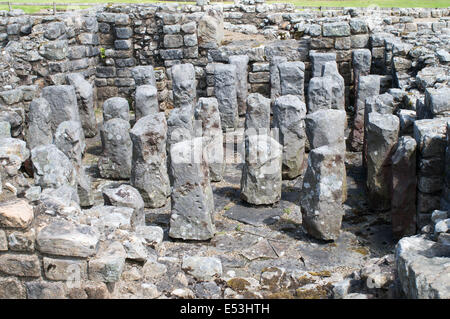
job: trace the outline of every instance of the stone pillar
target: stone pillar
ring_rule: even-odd
[[[368,115],[372,112],[383,114],[393,114],[394,110],[394,101],[393,96],[388,93],[382,94],[369,97],[365,100],[364,117],[364,124],[363,147],[362,153],[363,167],[367,169],[367,127]],[[399,117],[400,124],[401,128],[401,119]]]
[[[342,151],[332,146],[321,146],[310,151],[308,158],[308,166],[304,177],[300,203],[303,219],[302,225],[310,235],[316,238],[324,240],[335,240],[339,237],[342,220],[344,213],[342,205],[343,191],[344,186],[342,182],[346,173],[344,159],[342,156]]]
[[[332,87],[331,108],[334,109],[345,110],[345,83],[344,79],[340,74],[338,70],[337,64],[335,61],[325,62],[322,71],[322,77],[331,77],[333,81],[332,83]]]
[[[202,135],[204,138],[205,148],[207,159],[206,159],[209,166],[209,173],[211,181],[217,182],[222,180],[225,167],[224,158],[224,154],[223,137],[217,100],[214,98],[200,98],[195,111],[195,116],[196,120],[201,121],[202,131]]]
[[[359,82],[359,78],[362,76],[366,76],[370,74],[371,62],[371,53],[369,49],[356,49],[352,51],[352,61],[353,73],[354,87],[356,88],[357,87]]]
[[[141,85],[136,88],[135,95],[135,115],[136,121],[148,115],[159,112],[159,107],[158,103],[157,90],[154,86],[148,85]]]
[[[407,136],[403,136],[399,138],[397,147],[392,157],[392,184],[391,215],[393,235],[397,238],[414,235],[416,232],[416,188],[417,184],[416,177],[416,148],[417,144],[413,137]]]
[[[360,77],[356,91],[355,111],[353,129],[351,133],[350,142],[351,147],[355,151],[363,151],[364,135],[364,124],[365,102],[367,98],[378,95],[380,90],[380,77],[377,75],[369,75]]]
[[[254,133],[260,135],[264,134],[268,135],[270,130],[270,112],[271,100],[258,93],[251,93],[247,99],[247,105],[245,123],[245,131],[247,132],[249,129],[254,130]]]
[[[85,207],[91,206],[94,204],[94,200],[91,185],[91,181],[89,177],[86,173],[83,166],[82,159],[84,152],[86,146],[82,127],[80,122],[70,121],[65,121],[60,124],[55,132],[54,143],[70,160],[76,172],[77,190],[80,202],[80,206]]]
[[[67,75],[67,80],[69,84],[75,88],[78,103],[79,111],[80,118],[85,136],[90,137],[94,137],[97,133],[97,123],[95,114],[94,109],[94,89],[91,83],[86,80],[82,74],[78,73],[72,73]]]
[[[283,178],[288,179],[293,179],[301,174],[303,167],[306,137],[304,120],[306,116],[306,108],[305,103],[300,100],[299,97],[292,95],[287,95],[276,98],[273,108],[273,127],[278,129],[279,141],[283,148],[282,165]]]
[[[344,134],[346,123],[346,112],[341,110],[331,110],[320,110],[307,115],[305,119],[306,128],[306,132],[311,149],[317,148],[326,145],[337,147],[345,157],[345,132]]]
[[[113,97],[106,100],[103,105],[103,122],[106,122],[114,118],[119,118],[124,120],[128,122],[130,121],[129,109],[129,105],[128,101],[124,98],[120,97]]]
[[[185,105],[184,107],[172,109],[168,118],[167,123],[168,127],[167,140],[168,147],[173,144],[186,140],[192,139],[194,134],[193,112],[191,109],[191,105]]]
[[[31,152],[31,158],[33,165],[35,184],[40,186],[43,188],[58,188],[65,185],[75,187],[76,183],[76,172],[69,158],[53,144],[43,145],[33,148]]]
[[[319,110],[324,109],[331,109],[332,105],[333,92],[332,90],[335,82],[331,76],[327,76],[325,77],[315,77],[310,80],[308,88],[308,96],[307,100],[308,104],[308,113],[313,113]]]
[[[104,123],[101,132],[100,130],[103,149],[102,154],[98,162],[98,166],[100,174],[103,178],[118,179],[129,179],[131,171],[132,143],[129,133],[130,127],[130,123],[120,118],[115,118]]]
[[[135,81],[136,88],[137,86],[146,85],[151,85],[156,87],[156,82],[155,77],[154,70],[153,66],[150,66],[147,65],[143,66],[138,66],[131,68],[131,72],[132,76]]]
[[[196,102],[196,85],[195,70],[193,64],[187,63],[189,64],[176,64],[171,67],[171,74],[173,94],[173,99],[174,107],[177,108],[181,107],[187,104],[191,105],[193,109]]]
[[[170,221],[169,237],[187,240],[207,240],[213,237],[215,233],[214,216],[214,206],[213,195],[209,179],[209,175],[208,164],[203,153],[203,138],[200,137],[184,141],[171,145],[170,150],[170,172],[173,179],[172,183],[171,206],[172,211]]]
[[[80,117],[77,103],[77,99],[75,90],[73,86],[67,85],[57,85],[53,86],[48,86],[43,88],[41,96],[48,101],[51,111],[51,124],[53,133],[61,123],[65,121],[80,121]]]
[[[38,98],[31,101],[28,114],[29,122],[27,138],[27,145],[30,150],[38,146],[51,144],[53,141],[53,137],[51,125],[51,115],[52,117],[50,106],[46,99]]]
[[[390,209],[392,197],[392,155],[398,139],[399,127],[399,120],[396,116],[388,114],[381,114],[373,112],[368,115],[367,132],[367,144],[368,148],[367,153],[367,184],[369,203],[370,208],[377,211],[385,211]]]
[[[309,54],[311,62],[312,70],[312,76],[310,77],[318,77],[322,76],[323,72],[323,68],[327,62],[336,62],[336,53],[332,52],[325,53],[313,51],[312,49]]]
[[[304,94],[304,77],[305,66],[303,62],[295,61],[297,62],[288,62],[280,63],[278,66],[280,77],[281,95],[297,95],[303,102],[305,101]]]
[[[347,121],[346,116],[346,112],[343,110],[320,110],[307,115],[305,119],[306,132],[311,150],[319,147],[328,145],[328,146],[333,147],[340,151],[340,153],[345,162],[346,151],[345,136],[345,129]],[[343,185],[342,190],[343,195],[342,202],[345,202],[347,195],[347,183],[346,174],[344,174],[342,184]]]
[[[282,146],[274,139],[267,135],[250,135],[245,137],[245,163],[242,171],[241,184],[241,196],[243,200],[251,204],[258,205],[264,205],[276,203],[281,199],[282,173]]]
[[[414,123],[414,137],[417,143],[418,169],[417,175],[418,179],[417,204],[417,216],[418,230],[430,223],[431,215],[432,211],[440,209],[440,204],[444,182],[445,168],[445,164],[446,134],[448,118],[438,118],[436,119],[430,119],[416,120]]]
[[[130,134],[133,145],[132,165],[130,182],[140,193],[144,201],[146,207],[156,208],[164,206],[167,202],[167,199],[170,194],[170,184],[167,169],[166,140],[167,138],[167,124],[164,113],[160,112],[146,116],[137,121],[131,130]]]
[[[281,94],[281,88],[280,73],[278,68],[279,64],[286,62],[287,62],[287,58],[283,56],[274,56],[270,61],[270,76],[271,92],[270,96],[273,103]]]
[[[238,115],[236,81],[236,66],[232,65],[218,64],[215,66],[214,79],[214,90],[219,106],[222,128],[223,130],[230,129],[234,129],[237,127]]]
[[[248,65],[249,59],[247,55],[238,55],[234,56],[229,56],[229,64],[236,65],[236,88],[237,92],[238,114],[243,116],[246,112],[248,92]]]

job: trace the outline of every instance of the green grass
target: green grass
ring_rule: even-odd
[[[450,0],[377,0],[373,1],[353,0],[284,0],[278,1],[268,1],[273,3],[277,2],[282,3],[292,3],[298,6],[311,6],[315,7],[319,6],[330,7],[366,7],[370,5],[376,5],[380,7],[414,7],[437,8],[450,7]],[[166,1],[146,0],[55,0],[55,2],[74,3],[149,3],[164,2]],[[46,8],[51,8],[53,7],[37,6],[12,6],[13,9],[22,9],[28,13],[34,13]],[[50,3],[54,1],[50,0],[16,0],[17,2],[40,3]],[[81,7],[57,7],[58,11],[68,9],[87,8],[83,6]],[[0,6],[0,10],[8,10],[8,6]],[[179,1],[181,3],[191,4],[195,2]],[[224,3],[232,3],[227,1]]]

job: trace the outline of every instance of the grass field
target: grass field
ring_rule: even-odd
[[[380,7],[416,7],[435,8],[450,7],[450,0],[365,0],[315,0],[282,0],[278,1],[267,1],[272,2],[292,3],[298,6],[308,6],[351,7],[366,7],[370,5],[376,5]],[[50,3],[54,2],[67,3],[150,3],[163,2],[165,1],[147,0],[16,0],[10,2],[42,3]],[[14,9],[19,8],[28,13],[33,13],[45,8],[50,8],[43,6],[12,6]],[[0,6],[0,9],[7,10],[9,6]],[[193,3],[195,2],[179,1],[181,3]],[[57,7],[58,10],[64,10],[64,7]],[[70,9],[76,9],[76,7],[67,7]]]

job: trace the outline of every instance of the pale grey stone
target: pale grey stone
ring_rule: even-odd
[[[118,179],[128,179],[131,173],[132,143],[129,132],[130,128],[129,122],[118,118],[114,118],[104,123],[101,131],[101,135],[103,150],[98,162],[98,167],[100,171],[100,175],[105,178]]]
[[[106,100],[103,105],[103,122],[106,122],[114,118],[119,118],[124,120],[128,122],[130,121],[129,109],[129,105],[128,101],[124,98],[120,97],[113,97]]]
[[[215,232],[214,219],[214,206],[212,190],[209,180],[209,175],[208,164],[205,159],[202,148],[203,138],[196,138],[171,145],[170,150],[170,169],[172,180],[172,193],[171,197],[172,207],[172,212],[170,222],[169,236],[176,238],[196,240],[206,240],[212,238]]]
[[[267,135],[250,135],[245,137],[245,162],[241,179],[241,197],[248,203],[257,205],[277,203],[281,197],[282,167],[282,146],[274,139]]]
[[[304,120],[306,116],[306,107],[305,103],[301,101],[299,97],[294,95],[285,95],[276,99],[273,106],[273,127],[279,130],[278,131],[280,144],[282,145],[282,170],[283,178],[291,179],[300,175],[303,168],[306,137]]]
[[[159,109],[157,91],[156,87],[149,85],[141,85],[136,88],[135,95],[135,115],[136,121],[146,116],[151,114],[158,113]]]
[[[133,144],[133,150],[131,176],[130,182],[140,193],[144,201],[146,207],[150,207],[154,208],[164,206],[170,193],[170,186],[166,163],[167,161],[166,151],[167,129],[167,123],[163,112],[145,116],[136,123],[130,132],[130,134]]]

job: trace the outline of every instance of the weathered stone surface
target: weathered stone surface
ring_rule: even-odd
[[[450,117],[450,104],[448,100],[448,96],[450,95],[450,88],[446,87],[438,89],[428,88],[425,90],[425,104],[428,109],[434,117]]]
[[[76,172],[72,163],[66,155],[53,144],[48,144],[50,145],[38,146],[31,151],[31,159],[33,164],[33,168],[35,180],[35,183],[43,188],[57,188],[64,185],[68,185],[75,186],[76,182]]]
[[[241,179],[241,197],[248,203],[257,205],[266,204],[272,204],[277,202],[281,199],[282,159],[282,146],[274,139],[267,135],[251,135],[245,137],[245,162]]]
[[[197,29],[198,41],[200,47],[217,47],[217,45],[220,45],[224,36],[224,31],[223,12],[216,10],[211,8],[199,19]]]
[[[253,134],[253,133],[261,135],[264,134],[269,134],[270,126],[271,100],[258,93],[250,93],[247,99],[247,105],[245,121],[245,128],[246,134]]]
[[[41,229],[38,233],[36,239],[37,249],[43,253],[65,256],[84,257],[88,257],[94,255],[96,252],[99,239],[99,233],[95,228],[85,225],[76,225],[67,221],[59,220],[60,221],[55,221]]]
[[[249,57],[246,55],[237,55],[229,57],[229,64],[236,65],[236,88],[237,94],[238,112],[240,116],[246,113],[247,102],[248,92],[248,83],[247,79],[248,75],[248,70],[247,72],[248,67]]]
[[[345,151],[345,137],[344,133],[346,124],[346,112],[341,110],[321,110],[308,114],[305,119],[306,131],[310,146],[311,149],[317,148],[326,145],[337,147],[344,155]]]
[[[311,61],[312,67],[312,73],[311,77],[319,77],[323,75],[323,68],[327,62],[336,62],[336,53],[333,52],[325,53],[313,51],[310,51],[309,56]]]
[[[72,186],[68,185],[64,185],[58,188],[47,188],[42,191],[39,198],[38,204],[38,209],[50,215],[54,215],[59,214],[65,216],[76,213],[81,211],[81,208],[79,206],[79,199],[77,190]]]
[[[285,62],[278,65],[280,79],[281,95],[297,95],[304,102],[304,82],[305,74],[304,76],[305,67],[304,62]]]
[[[0,120],[8,122],[10,125],[11,130],[10,130],[12,138],[13,137],[19,137],[23,130],[23,119],[21,115],[17,112],[13,111],[9,111],[5,110],[7,111],[0,111]]]
[[[344,159],[342,155],[342,151],[329,146],[321,146],[310,151],[308,158],[308,166],[303,181],[302,194],[300,204],[302,211],[303,221],[303,225],[309,234],[317,238],[325,240],[336,240],[340,233],[342,218],[344,213],[342,205],[343,191],[343,177],[346,173]]]
[[[140,192],[146,207],[160,207],[165,205],[170,194],[170,185],[167,170],[166,142],[167,138],[167,124],[164,113],[156,113],[141,118],[134,126],[130,133],[131,138],[133,142],[133,151],[131,175],[130,183]]]
[[[334,109],[345,110],[345,82],[343,77],[339,73],[336,61],[335,63],[334,61],[331,62],[327,62],[323,65],[322,74],[323,77],[329,77],[333,78],[332,87],[331,108]]]
[[[237,95],[236,86],[236,65],[231,65],[219,64],[215,66],[214,73],[214,92],[217,99],[220,113],[222,129],[224,130],[229,129],[235,129],[237,125],[238,115]]]
[[[208,165],[205,159],[202,146],[203,138],[195,138],[195,139],[184,141],[171,145],[170,150],[171,161],[170,164],[170,169],[172,180],[172,193],[171,197],[172,207],[169,234],[172,238],[177,238],[197,240],[206,240],[212,238],[215,232],[214,219],[214,206],[212,190],[210,185]]]
[[[400,135],[407,135],[405,134],[411,135],[413,131],[413,126],[414,122],[417,118],[416,111],[412,110],[410,110],[400,109],[397,114],[399,118],[400,122]]]
[[[222,264],[219,258],[211,257],[189,256],[184,256],[182,264],[182,269],[193,276],[199,281],[212,281],[218,277],[222,276]]]
[[[391,208],[392,190],[392,155],[398,139],[399,127],[399,122],[398,117],[388,114],[381,114],[373,112],[368,115],[367,132],[367,183],[369,202],[369,206],[375,210],[387,210]]]
[[[444,119],[428,119],[418,120],[414,122],[414,137],[416,140],[418,148],[421,158],[425,158],[438,157],[443,158],[445,153],[446,143],[446,127],[448,119],[442,118]]]
[[[66,297],[65,285],[61,282],[32,281],[25,283],[27,294],[28,299],[65,299]]]
[[[0,255],[0,271],[8,275],[23,277],[39,277],[41,272],[40,263],[39,259],[37,255],[33,255],[15,254],[8,253]]]
[[[450,290],[448,283],[450,280],[450,268],[449,264],[450,246],[443,245],[426,239],[420,236],[402,238],[397,244],[395,254],[397,272],[403,291],[407,298],[422,299],[446,299],[450,298]]]
[[[370,74],[371,62],[371,57],[372,59],[371,53],[369,49],[357,49],[352,51],[352,60],[353,72],[355,83],[356,86],[359,82],[359,78],[362,76],[366,76]]]
[[[134,228],[140,225],[145,225],[144,201],[138,190],[131,186],[126,184],[123,184],[118,187],[114,187],[110,188],[107,187],[103,188],[102,193],[105,205],[109,205],[121,207],[126,207],[133,208],[134,212],[131,220],[132,226]]]
[[[128,101],[124,98],[120,97],[113,97],[106,100],[103,105],[103,122],[105,123],[111,119],[115,118],[119,118],[124,120],[128,122],[130,121],[129,109],[129,105]]]
[[[21,282],[16,278],[12,277],[7,277],[9,278],[0,278],[0,299],[26,299],[26,293],[25,288]]]
[[[7,121],[0,120],[0,138],[10,138],[11,136],[11,126],[9,122]]]
[[[392,185],[391,214],[393,233],[397,238],[415,234],[416,228],[416,149],[417,143],[411,136],[401,136],[398,141],[397,147],[392,156]]]
[[[94,89],[92,85],[87,81],[85,79],[83,75],[79,73],[71,73],[67,75],[67,80],[70,85],[74,87],[77,97],[79,111],[79,115],[82,125],[85,136],[90,137],[94,137],[97,133],[97,124],[95,115],[94,110]]]
[[[116,282],[120,279],[125,263],[126,253],[124,248],[120,242],[113,242],[104,249],[99,251],[95,257],[89,260],[89,278],[90,280],[106,282],[107,283]]]
[[[184,105],[188,104],[193,106],[196,101],[196,89],[195,70],[193,64],[187,63],[189,64],[177,64],[172,66],[171,70],[173,94],[173,101],[175,107],[181,107]]]
[[[0,230],[0,252],[7,251],[8,249],[8,240],[6,234],[4,230]]]
[[[102,155],[99,159],[98,163],[98,167],[100,171],[100,175],[104,178],[119,179],[126,179],[130,178],[132,153],[132,143],[129,132],[130,128],[129,122],[118,118],[114,118],[103,124],[101,131],[102,147],[103,145]]]
[[[82,279],[87,279],[87,262],[83,260],[69,259],[59,259],[44,257],[43,260],[43,265],[45,276],[48,279],[58,281],[66,281],[72,278],[76,277]]]
[[[170,114],[167,120],[168,131],[167,134],[167,142],[168,146],[182,141],[192,139],[194,132],[194,118],[192,109],[192,105],[185,105],[182,107],[171,110]]]
[[[328,76],[323,77],[315,77],[310,80],[308,88],[308,96],[307,100],[308,104],[308,113],[312,113],[322,109],[331,109],[332,105],[333,93],[333,83],[335,83],[332,77]]]
[[[305,103],[301,101],[299,97],[292,95],[285,95],[276,99],[273,106],[273,127],[278,129],[279,141],[283,148],[282,162],[283,164],[282,168],[283,178],[291,179],[300,175],[302,171],[304,159],[306,137],[304,120],[306,116],[306,107]]]
[[[29,122],[27,138],[27,144],[29,149],[32,149],[37,146],[51,144],[53,140],[51,124],[51,111],[49,103],[45,99],[41,98],[37,98],[30,103],[28,115]]]
[[[151,246],[155,246],[163,241],[164,233],[162,228],[158,226],[148,226],[143,225],[136,227],[136,235],[141,238],[142,238],[144,243],[147,245]]]
[[[369,75],[365,76],[360,76],[356,90],[355,115],[353,127],[350,138],[350,144],[354,151],[362,151],[364,142],[364,131],[365,123],[364,125],[365,103],[366,99],[372,96],[378,95],[380,90],[380,79],[378,75]]]
[[[35,233],[34,229],[31,229],[27,231],[15,231],[11,232],[8,236],[8,245],[10,249],[11,250],[15,251],[32,252],[34,251]]]
[[[77,102],[77,98],[75,90],[73,86],[67,85],[57,85],[53,86],[48,86],[42,89],[42,98],[46,99],[50,105],[51,113],[51,126],[53,131],[55,131],[59,124],[65,121],[80,121],[80,116],[78,107]]]
[[[136,88],[135,95],[135,113],[136,121],[146,116],[151,114],[158,113],[159,109],[157,91],[156,87],[149,85],[141,85]]]
[[[23,229],[28,227],[34,219],[33,207],[27,203],[28,202],[22,199],[18,200],[7,201],[0,204],[0,227],[13,228],[19,228]]]
[[[82,157],[86,146],[83,130],[80,122],[70,121],[65,121],[60,124],[55,132],[54,141],[55,145],[69,158],[76,172],[77,189],[80,201],[80,205],[85,207],[93,205],[93,195],[91,187],[91,182],[89,177],[85,172],[82,161]]]
[[[224,158],[223,136],[220,119],[220,114],[217,100],[214,98],[200,98],[195,111],[195,117],[197,121],[201,121],[202,131],[202,135],[204,138],[204,146],[207,158],[207,162],[209,166],[209,173],[211,181],[221,181],[222,179],[225,167]]]
[[[106,236],[118,230],[128,231],[132,229],[131,222],[134,213],[134,209],[127,207],[107,206],[99,205],[83,211],[83,216],[80,221],[95,227],[100,233]]]
[[[137,86],[146,85],[151,85],[156,87],[156,82],[155,77],[154,70],[153,66],[146,65],[144,66],[138,66],[131,68],[131,70],[132,76],[135,81],[135,85]]]
[[[278,65],[282,63],[287,62],[287,58],[283,56],[274,56],[270,61],[270,76],[271,92],[270,97],[272,102],[281,95],[281,88],[280,73],[278,67]]]
[[[4,172],[11,176],[17,175],[18,171],[21,167],[24,162],[28,159],[30,155],[30,151],[28,150],[24,141],[17,138],[0,138],[0,154],[1,162],[0,171],[4,171]]]
[[[325,23],[323,25],[323,36],[328,37],[337,37],[350,36],[351,33],[350,28],[348,22],[342,21],[337,21],[339,22]]]
[[[445,158],[445,183],[443,192],[441,200],[441,209],[447,210],[450,211],[450,121],[448,121],[447,124],[447,144]]]

